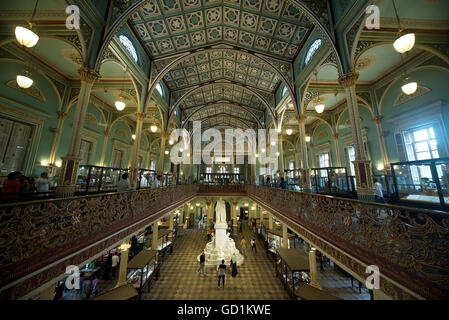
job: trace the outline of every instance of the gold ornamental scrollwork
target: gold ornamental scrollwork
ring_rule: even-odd
[[[357,72],[351,72],[349,73],[344,75],[339,78],[338,80],[340,84],[341,85],[345,88],[354,87],[359,77],[359,73]]]

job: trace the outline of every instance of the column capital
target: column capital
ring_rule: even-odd
[[[377,124],[380,124],[383,118],[383,116],[381,115],[377,116],[376,116],[372,118],[372,121]]]
[[[359,73],[357,72],[350,72],[340,77],[338,80],[340,84],[341,85],[345,88],[347,88],[355,86],[356,82],[359,77]]]
[[[303,114],[299,114],[301,115],[296,115],[296,120],[300,123],[305,123],[306,119],[307,119],[307,115]]]
[[[141,121],[144,120],[144,119],[146,115],[144,112],[136,112],[135,114],[137,118],[137,120]]]
[[[81,81],[88,82],[86,83],[92,84],[97,80],[100,78],[100,74],[99,74],[94,70],[86,67],[82,67],[77,71],[79,72]]]
[[[110,137],[111,132],[109,130],[105,130],[104,132],[104,136],[108,137],[109,135]]]
[[[58,119],[60,119],[64,120],[68,118],[69,116],[69,114],[65,112],[61,111],[57,111]]]
[[[337,133],[335,133],[331,136],[336,140],[337,140],[339,136],[339,134]]]

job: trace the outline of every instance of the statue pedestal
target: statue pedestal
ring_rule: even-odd
[[[244,257],[240,253],[236,247],[234,240],[227,235],[227,223],[216,223],[214,226],[215,230],[215,234],[213,240],[206,244],[205,253],[205,259],[206,257],[205,266],[210,267],[216,268],[220,264],[222,260],[225,260],[225,264],[229,265],[232,256],[235,252],[237,259],[237,265],[239,266],[244,262]],[[197,258],[198,262],[199,260],[200,254]]]
[[[226,246],[227,242],[227,238],[228,238],[226,233],[227,229],[227,224],[225,223],[215,223],[214,227],[215,231],[215,248],[218,249],[222,249]]]

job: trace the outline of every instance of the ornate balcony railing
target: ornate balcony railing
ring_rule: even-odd
[[[152,189],[146,189],[121,193],[113,193],[18,203],[0,205],[0,285],[5,284],[65,257],[124,229],[157,213],[164,213],[174,206],[184,203],[197,194],[198,186],[194,185],[182,185]]]
[[[448,297],[449,291],[449,214],[433,211],[365,202],[354,200],[262,187],[246,185],[248,196],[260,201],[265,207],[274,209],[282,215],[296,222],[301,226],[369,265],[376,265],[380,267],[380,272],[399,282],[405,287],[420,293],[423,297],[436,298]],[[365,274],[365,269],[360,271]]]

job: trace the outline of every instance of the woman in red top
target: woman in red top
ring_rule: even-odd
[[[7,198],[9,199],[14,198],[18,198],[20,190],[21,184],[19,181],[20,175],[20,173],[16,171],[9,174],[7,177],[3,182],[2,194],[2,198]]]

